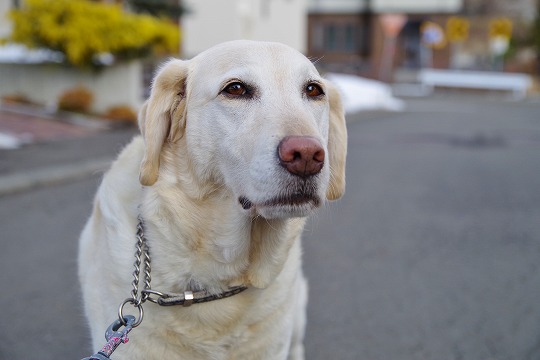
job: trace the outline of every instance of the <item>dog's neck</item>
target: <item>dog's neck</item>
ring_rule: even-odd
[[[195,290],[203,288],[210,292],[218,293],[232,286],[243,285],[266,289],[279,274],[288,258],[290,249],[302,230],[305,219],[277,219],[251,218],[242,211],[237,199],[223,191],[215,191],[203,198],[196,198],[182,190],[182,184],[164,179],[145,191],[141,212],[145,222],[146,232],[152,258],[152,281],[154,286],[172,291]]]

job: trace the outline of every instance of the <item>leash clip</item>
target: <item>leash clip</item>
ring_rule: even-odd
[[[128,335],[133,328],[136,321],[136,317],[129,315],[123,317],[122,321],[119,319],[115,320],[107,329],[105,333],[105,338],[107,342],[99,352],[89,357],[82,359],[83,360],[108,360],[112,354],[120,344],[129,342]],[[125,327],[121,330],[119,329],[123,326]],[[125,322],[125,325],[122,323]]]

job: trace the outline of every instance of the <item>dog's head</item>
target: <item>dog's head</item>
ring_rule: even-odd
[[[140,180],[143,185],[153,185],[160,175],[160,158],[165,143],[173,144],[183,142],[185,153],[175,155],[188,158],[189,167],[181,170],[193,172],[193,178],[200,183],[213,183],[219,188],[228,190],[242,210],[249,214],[272,218],[305,216],[323,203],[325,198],[333,200],[342,196],[345,186],[345,165],[347,138],[343,109],[337,91],[321,77],[311,62],[299,52],[282,44],[246,41],[233,41],[213,47],[189,61],[171,60],[162,67],[154,80],[150,97],[140,113],[139,121],[145,142],[145,156],[141,165]]]

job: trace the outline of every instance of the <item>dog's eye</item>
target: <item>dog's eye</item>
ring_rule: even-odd
[[[322,90],[321,86],[315,83],[310,83],[305,87],[305,91],[306,95],[310,98],[316,98],[321,96],[324,95],[324,91]]]
[[[229,95],[234,96],[241,96],[245,95],[249,92],[248,91],[246,87],[243,83],[239,82],[234,82],[229,84],[224,88],[223,92]]]

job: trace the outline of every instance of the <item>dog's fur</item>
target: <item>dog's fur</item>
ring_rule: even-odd
[[[104,177],[95,199],[94,210],[80,238],[79,268],[86,313],[90,323],[94,349],[99,349],[104,343],[103,332],[115,318],[120,304],[130,296],[138,216],[143,217],[152,261],[152,289],[168,292],[205,289],[211,293],[220,293],[235,285],[245,284],[249,289],[235,296],[189,307],[162,307],[148,302],[144,304],[145,314],[142,324],[130,333],[130,342],[119,347],[113,359],[302,359],[307,287],[301,268],[300,237],[306,217],[326,199],[335,200],[343,194],[345,185],[346,129],[343,111],[337,91],[319,75],[312,63],[300,53],[284,45],[264,42],[234,41],[213,47],[189,61],[171,60],[162,67],[154,80],[151,95],[138,116],[142,137],[135,138],[123,151]],[[278,161],[278,145],[286,136],[307,136],[320,142],[326,154],[321,173],[305,178],[291,174]],[[242,82],[249,90],[248,94],[236,96],[223,91],[232,82]],[[305,89],[315,82],[324,92],[319,96],[310,96]],[[137,310],[127,305],[126,310],[135,315]]]

